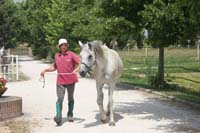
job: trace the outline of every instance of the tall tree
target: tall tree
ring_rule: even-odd
[[[26,42],[30,44],[32,46],[33,50],[33,54],[38,56],[45,57],[46,57],[49,49],[48,44],[48,43],[45,38],[44,25],[46,24],[47,20],[47,15],[45,12],[45,8],[50,6],[51,4],[51,0],[26,0],[26,1],[22,3],[22,9],[23,9],[25,13],[27,22],[27,27],[24,27],[24,33],[28,33],[24,36],[26,38]]]
[[[98,18],[95,15],[95,8],[96,8],[95,4],[95,0],[76,0],[72,1],[66,0],[62,1],[56,0],[52,0],[52,5],[45,10],[48,16],[48,21],[44,27],[45,28],[46,40],[53,46],[57,43],[57,40],[61,37],[67,38],[70,44],[70,48],[75,50],[76,52],[78,46],[77,44],[78,40],[86,40],[103,39],[98,37],[102,34],[101,29],[102,28],[101,24],[96,23]],[[55,49],[55,47],[52,47],[52,49]]]
[[[19,13],[19,9],[12,0],[3,0],[1,1],[0,2],[0,34],[0,46],[4,46],[6,48],[12,48],[16,46],[17,42],[18,31],[16,30],[18,27],[19,22],[19,18],[17,16],[18,11]]]
[[[153,0],[109,0],[101,0],[100,3],[100,7],[102,11],[104,17],[108,19],[108,22],[110,20],[115,22],[111,25],[111,28],[113,28],[111,33],[112,35],[112,32],[117,32],[120,34],[115,35],[122,46],[124,46],[127,42],[128,39],[133,39],[137,41],[137,45],[141,47],[143,44],[142,45],[142,40],[141,33],[143,29],[143,26],[141,22],[142,18],[138,13],[139,12],[143,10],[144,10],[144,4],[147,4],[152,3]],[[116,25],[116,20],[118,20],[117,24]],[[123,30],[124,28],[124,32]],[[119,29],[119,33],[118,31]]]
[[[159,84],[163,86],[164,80],[164,47],[171,45],[174,45],[181,40],[183,36],[186,32],[188,28],[193,26],[191,20],[186,16],[182,6],[179,4],[174,0],[154,0],[152,4],[145,5],[145,10],[140,13],[143,17],[146,24],[146,28],[148,29],[149,33],[149,40],[153,46],[155,46],[159,48],[159,59],[158,68]],[[190,33],[192,33],[191,30]],[[194,32],[195,34],[195,29]]]

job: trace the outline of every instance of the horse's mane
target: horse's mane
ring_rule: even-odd
[[[97,57],[103,57],[104,53],[102,48],[103,44],[101,41],[94,41],[89,43],[93,44],[92,45],[94,51]]]

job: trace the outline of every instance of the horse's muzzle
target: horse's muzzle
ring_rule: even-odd
[[[80,71],[79,73],[81,77],[85,77],[87,72],[83,71]]]

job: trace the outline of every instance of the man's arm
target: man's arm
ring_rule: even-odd
[[[43,77],[46,72],[52,72],[56,70],[56,68],[54,64],[53,64],[48,68],[43,70],[43,71],[39,74]]]
[[[78,72],[79,72],[81,64],[82,63],[78,63],[75,67],[75,68],[72,73],[74,74]]]

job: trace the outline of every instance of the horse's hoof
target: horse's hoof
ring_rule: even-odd
[[[106,123],[106,119],[104,120],[100,119],[100,120],[102,123]]]
[[[114,122],[110,122],[109,125],[110,126],[115,126],[115,123]]]

